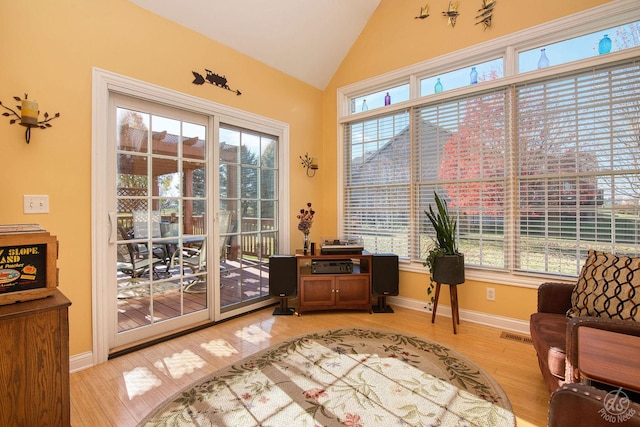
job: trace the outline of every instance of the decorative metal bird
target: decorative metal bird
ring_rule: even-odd
[[[491,26],[492,22],[493,11],[494,5],[495,7],[496,0],[482,0],[483,2],[482,8],[478,10],[479,14],[476,18],[477,20],[476,25],[481,24],[483,25],[483,29],[486,29]]]
[[[424,4],[426,5],[420,9],[420,14],[417,16],[413,18],[418,19],[424,19],[428,17],[429,15],[428,10],[429,12],[429,8],[428,4]]]
[[[454,2],[450,1],[449,3],[448,10],[441,13],[445,16],[449,18],[447,23],[453,27],[451,28],[455,27],[456,22],[458,15],[459,17],[458,6],[459,2],[457,1]]]

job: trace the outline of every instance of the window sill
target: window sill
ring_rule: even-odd
[[[548,282],[561,282],[574,283],[578,279],[575,277],[554,275],[534,274],[519,274],[480,268],[474,267],[466,267],[465,274],[465,278],[469,280],[511,286],[527,288],[538,288],[541,283]],[[421,264],[416,262],[412,263],[408,262],[400,262],[400,270],[415,273],[427,275],[429,270]]]

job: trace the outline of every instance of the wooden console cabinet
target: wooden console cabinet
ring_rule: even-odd
[[[52,296],[40,299],[0,306],[0,426],[70,426],[69,352],[68,306],[72,303],[57,289]]]
[[[371,254],[366,254],[358,255],[297,255],[298,294],[298,313],[316,310],[343,309],[365,309],[371,312]],[[311,270],[311,265],[314,260],[350,260],[354,261],[353,272],[347,273],[313,274]]]

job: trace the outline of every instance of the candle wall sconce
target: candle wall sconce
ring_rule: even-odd
[[[21,104],[16,106],[15,108],[21,112],[21,114],[5,105],[0,100],[0,106],[9,111],[1,114],[6,117],[13,117],[9,120],[11,125],[17,122],[21,125],[26,127],[25,138],[27,145],[30,141],[30,132],[31,128],[35,128],[46,129],[53,126],[49,122],[54,119],[60,117],[60,113],[50,116],[46,111],[44,114],[44,119],[40,121],[39,117],[38,102],[28,99],[28,94],[25,93],[24,100],[17,96],[14,96],[14,100]]]
[[[319,167],[318,166],[318,162],[317,158],[314,157],[312,158],[308,156],[308,153],[305,153],[304,157],[300,155],[300,157],[303,167],[305,167],[307,176],[312,177],[314,177],[316,172]],[[312,172],[314,173],[310,174],[310,170],[314,171]]]

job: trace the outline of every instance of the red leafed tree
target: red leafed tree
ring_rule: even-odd
[[[521,212],[530,215],[538,215],[546,209],[558,209],[563,205],[566,212],[571,211],[566,206],[593,205],[601,203],[596,179],[592,177],[576,178],[575,173],[598,171],[598,164],[592,153],[577,150],[577,134],[572,130],[575,126],[575,114],[557,113],[552,118],[548,117],[551,107],[542,99],[528,99],[527,105],[521,104],[519,109],[528,111],[526,118],[519,121],[518,143],[519,147],[518,164],[514,166],[521,176],[519,191],[519,208]],[[503,94],[497,93],[474,98],[460,104],[463,113],[458,130],[444,144],[438,177],[443,181],[449,206],[469,215],[480,214],[504,215],[505,187],[505,163],[507,158],[505,134],[505,104]]]
[[[452,183],[444,185],[450,206],[469,214],[476,214],[481,210],[486,213],[499,213],[503,211],[505,144],[504,136],[505,106],[503,94],[490,94],[466,101],[464,115],[460,122],[459,130],[452,135],[444,145],[439,174],[440,179]]]

